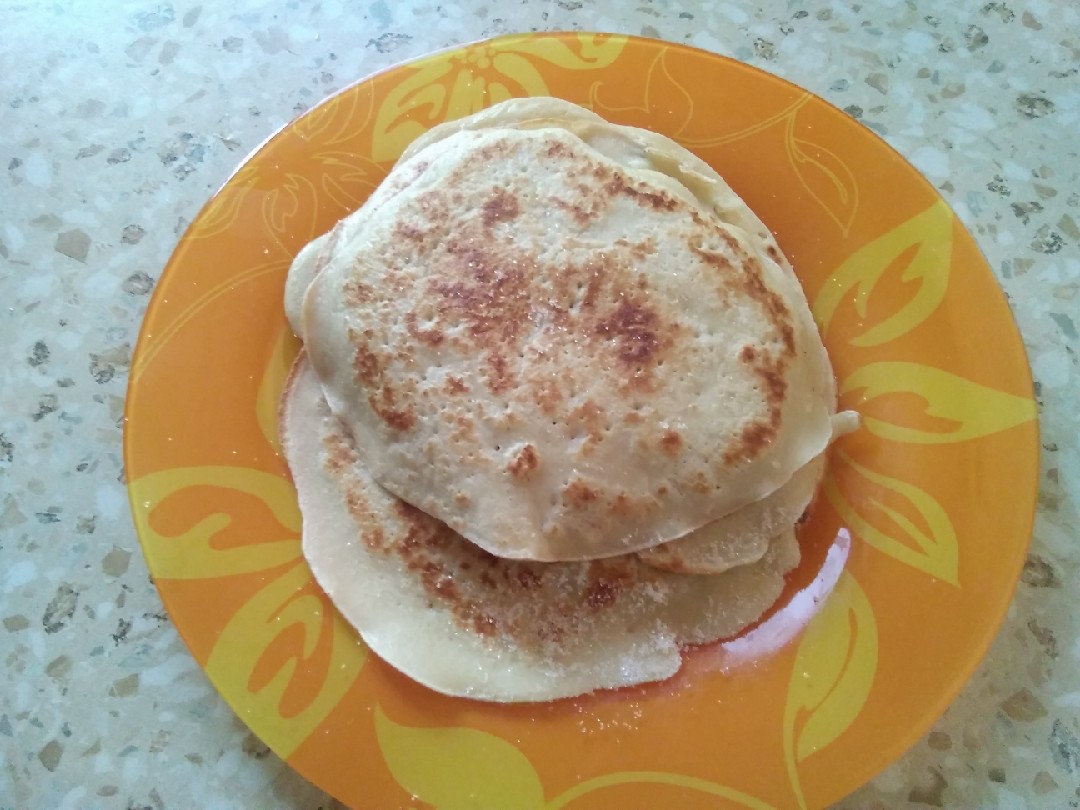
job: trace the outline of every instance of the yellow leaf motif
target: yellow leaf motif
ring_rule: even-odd
[[[263,570],[297,559],[301,556],[300,541],[300,519],[295,493],[289,482],[278,476],[248,468],[221,466],[201,466],[168,469],[142,476],[129,483],[129,491],[138,530],[155,576],[161,579],[180,579],[221,577]],[[280,537],[261,537],[251,544],[228,548],[214,548],[212,539],[234,521],[232,516],[219,513],[206,516],[178,536],[161,535],[154,527],[151,517],[156,506],[174,494],[188,488],[206,486],[236,490],[256,496],[266,505],[280,526]]]
[[[258,179],[256,167],[253,163],[248,163],[237,170],[227,183],[207,204],[197,218],[187,237],[192,239],[216,236],[232,228],[237,221],[244,197],[255,184]]]
[[[838,155],[825,147],[795,134],[796,115],[792,113],[786,120],[785,135],[785,148],[790,162],[800,182],[812,197],[838,225],[843,235],[847,236],[858,208],[859,198],[858,183],[853,173]]]
[[[588,70],[604,68],[612,64],[622,53],[627,43],[627,37],[618,35],[589,33],[579,33],[573,36],[557,37],[542,35],[538,37],[513,35],[492,40],[491,44],[495,48],[534,57],[556,66],[571,70]]]
[[[647,70],[645,80],[645,90],[643,100],[640,104],[619,106],[604,103],[599,96],[601,84],[590,87],[590,103],[594,109],[603,110],[606,114],[637,112],[652,118],[662,118],[666,120],[665,128],[677,136],[681,133],[693,116],[694,108],[694,99],[683,85],[672,74],[667,64],[666,58],[669,48],[661,48]]]
[[[291,258],[306,244],[317,235],[316,226],[319,193],[310,179],[301,175],[288,173],[277,186],[264,194],[262,213],[266,232],[271,235],[286,254]]]
[[[851,296],[860,319],[867,318],[869,297],[885,274],[903,256],[913,249],[914,254],[902,269],[900,280],[919,284],[915,293],[886,318],[868,325],[864,331],[851,339],[852,346],[873,347],[889,342],[909,332],[928,318],[943,300],[948,285],[952,248],[953,214],[945,202],[939,198],[927,208],[859,249],[844,261],[823,286],[813,305],[813,313],[822,333],[826,332],[842,302]]]
[[[772,805],[741,792],[703,779],[667,772],[642,772],[613,773],[585,781],[564,792],[545,805],[545,810],[560,810],[585,795],[606,787],[630,784],[660,784],[680,789],[685,792],[702,793],[724,800],[723,807],[742,807],[751,810],[776,810]],[[671,799],[672,805],[678,807],[674,794]]]
[[[248,716],[259,718],[259,736],[282,758],[288,757],[330,713],[346,693],[364,663],[366,649],[317,588],[306,565],[299,562],[284,574],[268,583],[236,613],[222,631],[207,661],[206,671],[221,693],[229,696],[232,707],[242,719]],[[293,636],[296,627],[302,630],[301,648],[295,649],[265,683],[252,688],[253,677],[263,657],[275,641]],[[329,655],[318,673],[302,672],[320,645],[329,645]],[[300,709],[283,710],[282,704],[290,690],[300,694]]]
[[[621,772],[608,774],[581,782],[548,802],[544,800],[543,785],[533,765],[515,746],[496,736],[473,728],[415,728],[396,724],[377,706],[375,712],[376,735],[386,763],[398,784],[416,798],[440,810],[559,810],[586,795],[608,787],[629,784],[660,784],[725,800],[729,805],[758,810],[774,810],[771,805],[739,791],[699,778],[666,772]]]
[[[322,147],[344,143],[354,138],[369,125],[374,107],[374,93],[365,87],[357,87],[338,94],[323,102],[296,121],[290,128],[293,134],[302,140],[318,143]]]
[[[807,758],[833,742],[851,726],[864,706],[871,689],[876,672],[878,655],[878,631],[872,607],[864,592],[850,572],[845,571],[819,613],[811,622],[799,644],[786,700],[784,722],[784,743],[787,771],[800,807],[807,808],[797,767]]]
[[[393,723],[377,705],[375,712],[375,724],[377,739],[387,765],[399,785],[410,794],[440,810],[537,810],[544,806],[543,787],[535,768],[515,746],[497,736],[471,728],[422,728],[408,727]]]
[[[375,161],[394,161],[409,144],[431,127],[446,120],[445,110],[452,80],[444,82],[455,69],[457,64],[443,55],[436,55],[415,63],[412,73],[396,84],[377,111],[374,126],[371,158]],[[469,68],[461,67],[466,86],[469,80]]]
[[[889,505],[879,496],[847,497],[833,476],[828,476],[823,484],[823,493],[855,535],[881,552],[905,564],[955,586],[959,586],[958,565],[958,540],[948,513],[932,496],[915,485],[874,472],[856,463],[845,452],[837,451],[837,456],[867,481],[883,490],[892,498],[899,499],[895,506],[903,505],[914,510],[929,530],[924,530],[897,508]],[[915,545],[903,542],[874,525],[873,514],[875,510],[889,518]]]
[[[395,160],[407,145],[432,126],[470,114],[506,98],[551,95],[547,84],[537,67],[537,63],[546,63],[573,70],[586,70],[606,67],[618,57],[626,43],[626,37],[580,34],[574,37],[554,37],[508,36],[480,43],[447,53],[437,54],[415,63],[408,75],[391,90],[376,113],[373,131],[372,159],[378,162]]]
[[[917,363],[880,361],[868,364],[856,369],[843,380],[840,389],[841,395],[862,391],[861,399],[852,406],[861,411],[864,427],[878,437],[900,442],[920,444],[939,444],[964,442],[1008,429],[1033,420],[1036,416],[1036,406],[1033,399],[999,391],[937,368]],[[864,405],[872,400],[895,394],[914,394],[925,400],[924,416],[937,421],[932,425],[917,427],[881,418]],[[910,416],[910,405],[895,408],[895,416]]]
[[[278,434],[278,415],[280,400],[286,377],[299,350],[300,342],[292,333],[288,325],[282,327],[273,343],[271,355],[264,369],[256,396],[256,416],[260,431],[276,453],[282,453]]]
[[[327,199],[320,204],[327,205],[327,201],[332,202],[341,209],[340,213],[344,215],[355,210],[365,201],[384,178],[387,172],[379,165],[351,152],[325,151],[317,154],[314,158],[324,170],[320,180],[321,190]]]

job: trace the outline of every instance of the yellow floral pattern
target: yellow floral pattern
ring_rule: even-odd
[[[583,782],[548,801],[539,774],[527,758],[512,744],[494,735],[466,727],[442,728],[419,728],[400,725],[389,719],[380,707],[375,708],[375,727],[381,751],[394,777],[404,790],[439,810],[558,810],[586,796],[616,785],[657,784],[672,788],[670,800],[677,804],[680,794],[697,793],[725,800],[728,806],[762,810],[772,810],[772,806],[736,790],[705,780],[664,772],[634,772],[612,773]]]
[[[845,571],[819,613],[811,622],[799,644],[788,689],[784,723],[784,748],[788,773],[800,808],[807,808],[799,777],[799,765],[816,752],[834,742],[856,720],[870,693],[877,668],[878,636],[875,616],[869,600],[850,572]]]
[[[171,468],[137,478],[129,483],[130,498],[135,506],[137,528],[148,557],[152,560],[154,576],[170,579],[225,577],[257,571],[300,559],[300,517],[291,483],[279,476],[249,468],[218,466]],[[253,538],[255,542],[229,548],[215,547],[215,538],[235,520],[233,515],[218,513],[203,516],[178,535],[166,535],[155,529],[154,511],[166,503],[171,496],[200,487],[232,490],[256,497],[271,512],[278,525],[278,534]]]
[[[621,54],[626,42],[626,37],[587,34],[566,39],[513,37],[477,44],[449,54],[440,54],[415,63],[390,92],[375,116],[372,157],[376,161],[392,160],[418,136],[435,124],[459,118],[511,97],[551,95],[551,91],[544,76],[544,65],[572,71],[586,71],[608,66]]]
[[[504,37],[424,58],[352,87],[315,108],[277,136],[233,176],[193,223],[159,285],[132,366],[126,458],[133,515],[152,572],[181,630],[218,689],[263,740],[317,783],[334,783],[346,801],[392,807],[413,799],[441,809],[604,807],[626,785],[662,791],[673,805],[703,803],[752,808],[820,806],[869,775],[851,766],[861,752],[851,749],[879,724],[897,722],[874,707],[877,685],[898,676],[879,666],[894,645],[887,620],[907,596],[888,589],[901,573],[936,599],[981,598],[965,579],[977,562],[935,452],[1023,454],[1022,477],[1030,481],[1035,403],[1025,389],[1023,359],[984,364],[935,351],[934,339],[953,340],[953,323],[975,323],[963,306],[974,278],[989,277],[949,208],[906,169],[883,205],[880,172],[897,165],[885,148],[807,92],[691,49],[612,35],[568,33]],[[723,758],[686,772],[619,768],[622,746],[652,746],[629,732],[596,766],[583,764],[575,782],[554,788],[560,741],[576,734],[575,718],[559,720],[557,707],[511,713],[462,710],[460,702],[424,695],[432,712],[421,727],[392,720],[403,685],[386,667],[368,666],[367,651],[317,586],[301,554],[301,520],[277,435],[277,403],[298,344],[280,314],[281,283],[299,247],[363,202],[405,146],[428,128],[513,96],[558,94],[617,120],[660,130],[725,170],[754,165],[772,186],[789,190],[802,207],[792,215],[777,196],[759,212],[770,226],[795,235],[796,263],[836,368],[841,405],[861,411],[863,428],[835,446],[820,509],[855,539],[848,567],[798,639],[755,667],[738,701],[725,701],[731,674],[695,685],[710,696],[685,727],[686,746],[712,745],[716,734],[739,738],[758,757],[752,768],[729,765]],[[204,383],[180,362],[196,351],[204,367],[230,367],[247,404],[241,419],[224,418],[191,393]],[[250,321],[259,332],[258,347],[231,347],[218,327],[233,320],[239,302],[272,318]],[[647,712],[662,712],[694,698],[693,690],[676,698],[631,696]],[[523,734],[545,735],[547,753],[509,741],[514,721]],[[380,754],[385,775],[356,766],[349,751]],[[187,408],[202,409],[204,437],[173,415]],[[911,702],[923,722],[941,691]],[[955,637],[962,645],[971,626],[956,622]],[[801,234],[804,220],[813,224],[815,242]],[[1019,345],[1012,332],[998,346]]]
[[[938,444],[971,441],[1033,420],[1036,415],[1035,403],[1031,398],[1017,396],[988,387],[927,364],[901,361],[870,362],[853,371],[841,381],[840,395],[861,392],[860,402],[868,404],[877,399],[900,393],[913,394],[926,403],[925,415],[933,418],[945,427],[916,427],[869,415],[864,416],[866,429],[881,438],[897,442],[924,444]]]
[[[276,752],[287,758],[318,726],[337,705],[355,679],[366,658],[366,649],[313,581],[307,566],[300,560],[285,573],[269,582],[227,622],[204,668],[219,689],[233,697],[233,707],[239,715],[266,718],[261,734],[273,741]],[[271,662],[270,672],[259,678],[256,674],[275,644],[286,641],[286,634],[294,635],[300,630],[300,645],[289,649],[284,661]],[[314,659],[321,646],[330,650],[316,677],[298,677],[298,671]]]
[[[844,451],[837,451],[833,461],[844,463],[868,484],[877,488],[852,493],[849,485],[847,493],[838,485],[836,472],[824,480],[822,492],[856,536],[879,551],[897,560],[954,586],[959,586],[959,549],[956,533],[948,513],[934,497],[916,485],[875,472],[856,463]],[[899,531],[890,532],[877,527],[883,522],[879,515],[890,520]]]
[[[590,100],[598,112],[609,114],[641,113],[649,120],[665,120],[669,136],[691,149],[700,149],[725,145],[756,136],[773,127],[782,127],[784,151],[797,181],[837,225],[844,236],[848,235],[859,205],[859,189],[854,174],[841,157],[824,145],[815,142],[799,124],[799,112],[813,97],[805,91],[780,110],[749,125],[724,132],[723,111],[698,111],[694,95],[687,88],[695,83],[694,76],[676,77],[668,62],[672,48],[660,48],[646,72],[644,98],[640,104],[626,105],[604,103],[604,87],[595,83],[590,91]],[[719,129],[721,134],[698,135],[696,130],[706,120],[711,130]]]
[[[873,347],[898,339],[925,321],[942,302],[947,288],[951,264],[953,214],[940,198],[923,211],[857,250],[833,273],[814,302],[814,314],[821,330],[826,336],[841,302],[850,301],[858,317],[857,323],[866,325],[870,295],[886,273],[895,270],[895,262],[909,252],[914,254],[899,273],[902,282],[917,283],[917,291],[906,302],[901,298],[895,312],[850,338],[852,346]]]

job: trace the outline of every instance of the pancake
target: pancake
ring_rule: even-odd
[[[290,281],[291,311],[329,406],[365,450],[366,466],[380,485],[496,556],[544,561],[587,560],[642,550],[679,538],[776,491],[826,448],[835,396],[831,370],[800,287],[769,234],[734,194],[665,138],[530,101],[499,105],[487,124],[429,133],[410,150],[367,204],[343,223],[337,236],[320,250],[317,274],[303,261]],[[529,118],[542,107],[548,119]]]
[[[825,467],[825,456],[818,456],[794,474],[790,480],[769,496],[708,524],[684,537],[638,552],[641,561],[654,568],[684,573],[715,574],[762,559],[776,536],[792,531],[810,505]]]
[[[777,539],[759,562],[709,577],[652,570],[630,555],[598,561],[543,563],[496,558],[378,485],[366,469],[367,449],[348,434],[326,404],[318,380],[302,354],[285,387],[280,428],[303,515],[303,551],[317,581],[374,653],[412,679],[441,693],[499,702],[542,701],[664,679],[679,670],[681,645],[706,643],[734,635],[759,618],[782,591],[784,573],[796,565],[800,556],[793,531]]]

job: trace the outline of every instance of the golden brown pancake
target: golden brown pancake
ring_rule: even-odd
[[[303,516],[303,551],[318,582],[374,653],[413,679],[441,693],[494,701],[541,701],[663,679],[679,670],[681,645],[705,643],[733,635],[757,619],[782,591],[783,575],[798,563],[798,545],[791,530],[777,540],[759,562],[713,576],[668,573],[650,568],[631,555],[588,562],[544,563],[497,558],[379,486],[365,470],[366,449],[349,435],[328,409],[315,376],[302,355],[287,383],[281,417],[282,443],[291,467]]]
[[[320,256],[320,269],[306,286],[294,318],[330,408],[365,448],[370,471],[379,484],[498,556],[551,561],[600,558],[648,548],[673,540],[773,493],[822,451],[831,438],[832,373],[801,290],[784,259],[748,209],[658,135],[577,117],[560,103],[547,103],[542,121],[534,101],[499,105],[483,126],[444,131],[411,151],[367,204],[341,225]]]

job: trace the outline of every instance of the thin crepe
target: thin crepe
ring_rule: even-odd
[[[281,435],[303,513],[303,552],[318,582],[376,655],[420,683],[445,694],[495,701],[542,701],[664,679],[679,670],[681,645],[707,643],[736,634],[758,618],[781,594],[784,574],[798,563],[799,553],[793,531],[782,535],[759,562],[711,577],[660,572],[641,564],[633,555],[593,562],[539,563],[496,558],[381,488],[365,470],[366,449],[349,435],[328,408],[315,375],[302,355],[288,380],[281,411]]]
[[[294,318],[330,406],[367,450],[371,473],[381,485],[498,556],[545,560],[594,559],[646,548],[680,537],[775,491],[827,446],[835,394],[832,374],[800,287],[761,222],[702,163],[659,136],[569,114],[564,103],[528,101],[494,108],[495,126],[439,133],[409,151],[365,207],[340,225],[318,268],[306,285]]]

